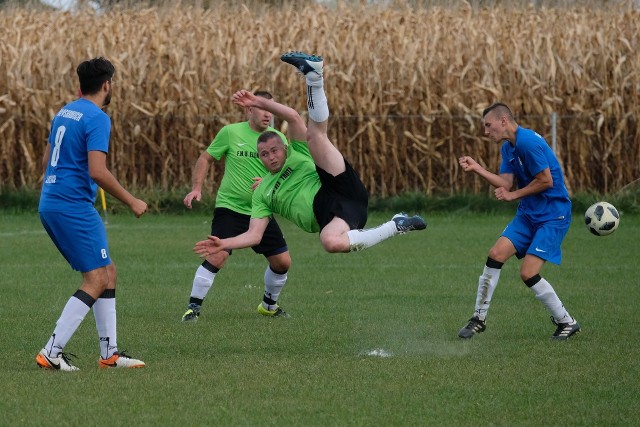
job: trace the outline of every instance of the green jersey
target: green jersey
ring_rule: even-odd
[[[310,233],[315,233],[321,231],[314,214],[313,203],[316,194],[322,185],[306,143],[292,141],[287,150],[287,158],[281,170],[275,174],[268,173],[254,192],[253,197],[251,218],[262,218],[269,217],[276,213],[281,215],[294,223],[303,230]]]
[[[268,171],[259,158],[257,151],[257,139],[261,133],[252,129],[247,121],[224,126],[214,138],[207,150],[208,154],[217,160],[225,156],[225,171],[216,198],[216,207],[223,207],[245,215],[251,215],[253,177],[263,177]],[[273,131],[279,134],[284,142],[287,142],[286,137],[280,132],[270,126],[267,130]]]

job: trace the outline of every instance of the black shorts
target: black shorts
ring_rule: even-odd
[[[321,181],[321,186],[314,199],[313,206],[315,216],[321,230],[336,216],[342,219],[347,223],[351,230],[363,228],[367,222],[368,214],[368,192],[356,172],[345,159],[346,171],[335,177],[318,167],[316,169]]]
[[[211,226],[211,234],[220,238],[227,238],[234,237],[247,231],[249,227],[250,216],[236,212],[226,208],[215,208]],[[289,251],[282,232],[275,219],[271,218],[260,243],[252,247],[253,251],[266,257],[280,254]],[[227,250],[230,255],[232,250]]]

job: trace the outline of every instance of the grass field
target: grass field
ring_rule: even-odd
[[[619,231],[606,238],[591,236],[577,217],[565,241],[563,266],[547,265],[542,273],[554,286],[567,307],[583,326],[583,332],[567,342],[550,341],[554,329],[545,310],[518,278],[518,263],[512,260],[504,268],[493,302],[486,333],[463,342],[456,333],[472,314],[477,282],[487,251],[510,217],[471,214],[428,217],[429,230],[400,236],[359,254],[324,254],[315,235],[306,235],[282,220],[294,263],[280,301],[292,319],[264,319],[254,311],[262,296],[263,259],[249,250],[236,251],[218,278],[197,324],[179,322],[188,300],[193,274],[200,260],[190,249],[209,230],[209,217],[203,215],[134,217],[127,215],[111,215],[108,229],[112,256],[119,268],[118,305],[119,346],[147,363],[145,370],[97,370],[98,342],[91,312],[65,350],[80,356],[75,362],[82,370],[73,374],[38,370],[34,358],[50,334],[66,300],[79,285],[80,275],[72,271],[47,237],[36,215],[0,215],[1,304],[0,337],[4,368],[0,369],[0,425],[276,425],[281,426],[340,425],[440,425],[444,426],[507,425],[565,426],[570,425],[639,425],[640,284],[638,280],[640,216],[624,216]],[[369,224],[378,224],[389,216],[374,213]]]

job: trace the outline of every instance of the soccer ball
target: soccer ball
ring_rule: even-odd
[[[601,201],[590,206],[585,213],[585,224],[591,233],[597,236],[605,236],[614,232],[619,225],[620,217],[618,210],[611,204],[607,202]]]

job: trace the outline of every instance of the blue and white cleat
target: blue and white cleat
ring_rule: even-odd
[[[320,56],[313,55],[297,51],[293,51],[285,53],[281,56],[281,60],[296,67],[299,72],[306,76],[310,72],[314,72],[320,76],[323,76],[323,58]]]
[[[418,230],[422,230],[426,229],[427,225],[423,218],[417,215],[409,217],[407,213],[401,212],[392,217],[392,221],[395,221],[397,231],[401,234],[411,231]]]

